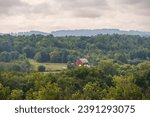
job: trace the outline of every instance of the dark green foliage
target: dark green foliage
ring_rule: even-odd
[[[39,62],[45,62],[49,61],[49,57],[48,53],[47,53],[43,51],[41,52],[37,52],[35,56],[34,57],[35,60]]]
[[[45,66],[41,66],[43,65],[39,66],[38,67],[38,71],[41,72],[45,72],[46,69]]]
[[[0,100],[4,100],[8,99],[9,89],[8,87],[4,87],[0,82]]]
[[[0,62],[0,71],[8,71],[11,72],[9,71],[14,72],[27,72],[31,71],[31,67],[30,63],[26,60],[22,60],[24,61],[16,61],[8,63],[2,62]]]
[[[9,62],[15,60],[29,58],[37,60],[39,62],[65,63],[69,62],[67,61],[74,62],[78,58],[82,57],[86,57],[90,62],[90,63],[95,65],[99,61],[105,59],[111,59],[116,62],[120,64],[129,63],[135,63],[135,61],[139,62],[142,60],[149,60],[150,58],[150,37],[131,36],[127,35],[119,35],[115,34],[113,35],[100,35],[89,37],[82,37],[84,36],[78,37],[71,36],[61,37],[54,37],[49,35],[47,36],[38,35],[24,36],[11,36],[6,35],[0,36],[0,61],[7,62]]]

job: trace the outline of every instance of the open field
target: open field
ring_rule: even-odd
[[[38,69],[38,66],[43,65],[41,66],[45,66],[47,72],[48,71],[59,71],[64,70],[67,66],[67,64],[65,63],[39,63],[31,59],[29,59],[30,64],[32,65],[32,69],[35,71],[39,70]]]

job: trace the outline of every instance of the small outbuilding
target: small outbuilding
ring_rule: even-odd
[[[83,66],[90,67],[89,64],[88,60],[85,58],[79,58],[81,59],[77,59],[76,62],[76,66]]]

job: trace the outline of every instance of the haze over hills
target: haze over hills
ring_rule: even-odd
[[[15,36],[20,35],[20,36],[27,35],[29,36],[34,34],[37,35],[49,35],[49,33],[38,31],[30,31],[28,32],[22,32],[14,33],[10,33],[10,34]]]
[[[79,30],[65,30],[55,31],[51,32],[52,35],[57,36],[94,36],[100,34],[119,34],[123,35],[121,34],[130,35],[135,35],[146,36],[150,36],[150,32],[135,31],[131,30],[132,31],[125,31],[117,29],[98,29],[92,30],[86,29],[83,29]]]
[[[38,35],[47,35],[51,34],[55,36],[94,36],[100,34],[119,34],[123,35],[121,34],[130,35],[135,35],[146,36],[150,36],[150,32],[135,31],[133,30],[127,31],[116,29],[96,29],[92,30],[88,29],[81,29],[79,30],[62,30],[54,31],[47,33],[48,32],[34,31],[24,32],[12,33],[8,33],[11,35],[18,36],[27,35],[29,36],[33,34]],[[3,35],[3,33],[0,33],[0,35]]]

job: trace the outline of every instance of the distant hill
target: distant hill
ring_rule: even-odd
[[[86,29],[82,29],[80,30],[64,30],[52,31],[51,33],[36,31],[23,32],[13,33],[8,33],[11,35],[18,36],[18,35],[22,36],[23,35],[27,35],[29,36],[34,34],[37,35],[43,35],[45,36],[51,34],[55,36],[94,36],[100,34],[119,34],[123,35],[121,34],[130,35],[135,35],[146,36],[150,36],[150,32],[134,31],[135,30],[127,31],[116,29],[96,29],[92,30]],[[3,33],[0,33],[0,35],[3,35]]]
[[[148,36],[150,36],[150,32],[132,31],[134,30],[129,31],[125,31],[117,29],[102,29],[88,30],[85,29],[81,30],[63,30],[55,31],[51,32],[52,35],[57,36],[94,36],[100,34],[118,34],[133,35]]]
[[[34,34],[37,35],[46,35],[44,36],[51,34],[49,33],[37,31],[30,31],[28,32],[24,32],[12,33],[9,34],[16,36],[21,35],[19,36],[28,35],[29,36]]]
[[[0,35],[3,35],[3,33],[0,33]]]

